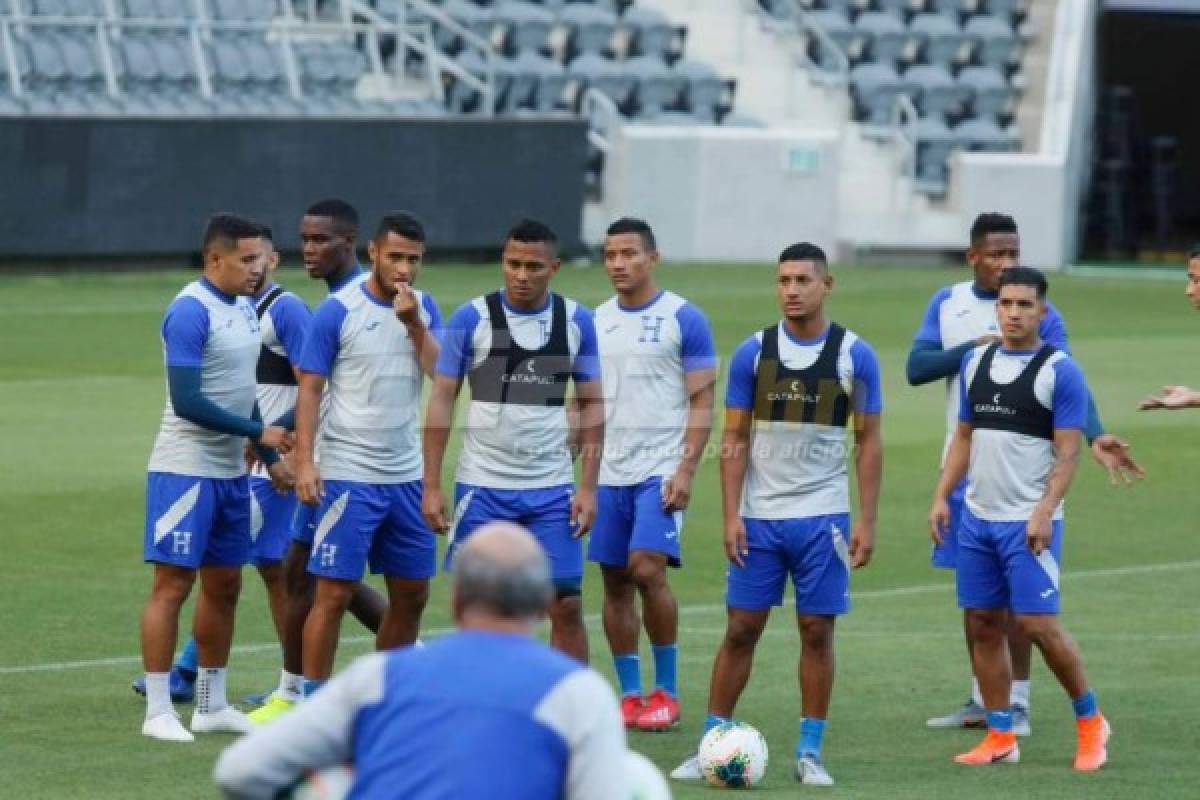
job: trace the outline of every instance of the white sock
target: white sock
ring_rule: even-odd
[[[972,701],[982,708],[986,708],[982,696],[980,686],[978,680],[973,678],[972,683],[971,695]]]
[[[1021,706],[1027,710],[1030,708],[1030,680],[1014,680],[1011,685],[1010,696],[1010,701],[1013,706]]]
[[[281,698],[293,702],[297,702],[303,698],[303,676],[291,673],[282,669],[278,693]]]
[[[195,689],[196,711],[203,714],[214,713],[227,707],[225,680],[226,668],[200,667]]]
[[[173,712],[173,706],[170,696],[168,672],[154,673],[147,672],[145,676],[147,706],[146,711],[146,719],[150,719],[164,713]]]

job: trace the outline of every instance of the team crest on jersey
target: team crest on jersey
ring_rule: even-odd
[[[664,316],[655,316],[645,314],[641,315],[642,332],[638,339],[639,343],[659,343],[661,340],[661,334],[664,320]]]

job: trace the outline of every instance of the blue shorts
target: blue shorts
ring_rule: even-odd
[[[964,507],[960,531],[956,581],[959,607],[966,609],[1010,609],[1017,614],[1057,614],[1060,608],[1059,573],[1063,527],[1062,519],[1053,521],[1051,545],[1038,556],[1034,556],[1026,541],[1027,522],[1009,521],[1000,522],[980,520]]]
[[[281,562],[288,549],[292,525],[299,499],[294,492],[281,494],[275,490],[270,480],[252,476],[250,480],[251,502],[251,534],[252,542],[251,559],[259,567]]]
[[[954,569],[956,565],[959,531],[964,507],[967,484],[965,479],[958,483],[947,499],[950,511],[949,525],[943,533],[943,543],[939,545],[934,545],[932,549],[931,563],[935,568]]]
[[[145,561],[195,569],[206,566],[242,567],[249,560],[251,544],[250,527],[251,508],[248,477],[217,479],[151,471],[147,477],[146,512],[143,555]]]
[[[744,568],[731,563],[728,570],[726,602],[728,607],[747,610],[762,610],[782,604],[786,581],[790,572],[794,589],[797,613],[811,615],[842,615],[850,610],[848,538],[850,527],[849,513],[784,520],[744,519],[749,549]]]
[[[436,539],[421,515],[422,482],[418,480],[399,484],[374,484],[351,481],[330,480],[324,482],[324,496],[317,512],[317,523],[307,570],[315,576],[345,580],[361,580],[368,564],[372,573],[391,577],[416,580],[431,578],[436,572]]]
[[[588,547],[588,559],[606,565],[620,567],[627,566],[629,553],[638,549],[666,554],[670,566],[681,566],[680,545],[684,515],[682,511],[668,512],[662,508],[662,478],[655,476],[635,485],[623,486],[600,486],[597,495],[597,515],[591,532]]]
[[[291,536],[292,540],[303,545],[308,549],[311,549],[316,529],[316,523],[320,506],[309,505],[302,503],[298,503],[294,513],[291,528]]]
[[[477,529],[488,522],[505,521],[522,525],[533,534],[547,555],[556,587],[561,590],[579,590],[583,573],[582,541],[574,536],[575,529],[570,520],[573,488],[571,484],[527,490],[498,489],[458,483],[455,492],[455,505],[445,562],[446,571],[451,569],[455,550]]]

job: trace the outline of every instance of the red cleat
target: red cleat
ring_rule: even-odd
[[[1107,751],[1106,746],[1111,733],[1110,725],[1102,715],[1097,714],[1089,719],[1077,720],[1078,740],[1077,751],[1074,761],[1074,769],[1081,771],[1094,771],[1103,766],[1107,761]]]
[[[656,689],[649,697],[645,706],[636,719],[636,728],[642,731],[653,732],[667,731],[677,725],[680,719],[680,706],[678,700],[662,689]]]
[[[1019,751],[1015,734],[1011,732],[1002,733],[994,730],[989,730],[983,741],[973,749],[954,758],[957,763],[974,766],[987,765],[999,763],[1017,763],[1019,759]]]
[[[636,726],[637,720],[645,707],[643,699],[640,695],[627,695],[622,697],[620,705],[625,728],[632,729]]]

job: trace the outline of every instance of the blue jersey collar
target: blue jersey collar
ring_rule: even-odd
[[[501,297],[502,303],[505,310],[514,314],[524,316],[531,316],[543,313],[551,307],[553,296],[553,292],[547,292],[547,298],[545,303],[541,308],[529,310],[519,309],[514,307],[508,302],[506,291],[501,291]]]
[[[201,276],[199,283],[220,300],[225,303],[231,305],[235,304],[236,300],[236,296],[224,292],[218,288],[205,276]]]
[[[779,323],[779,326],[787,337],[791,342],[800,346],[811,346],[823,343],[827,338],[830,327],[830,323],[827,322],[826,326],[822,332],[816,337],[811,339],[802,339],[795,336],[791,331],[785,319]]]
[[[971,283],[971,291],[978,299],[985,300],[995,300],[998,296],[998,292],[994,291],[985,290],[981,288],[974,282]]]
[[[622,304],[618,295],[617,302],[617,306],[620,311],[634,313],[642,311],[652,306],[660,300],[666,291],[660,288],[653,297],[648,301],[642,304],[634,306],[627,306]]]
[[[365,271],[363,267],[356,262],[353,269],[348,271],[340,280],[325,279],[330,293],[335,292],[345,287],[354,279],[362,275]]]

